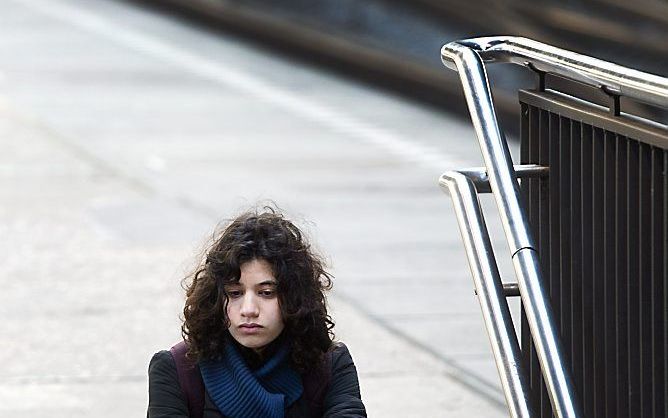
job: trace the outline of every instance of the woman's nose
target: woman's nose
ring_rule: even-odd
[[[254,296],[250,291],[244,296],[241,308],[241,315],[245,317],[257,317],[259,314],[259,308],[256,300]]]

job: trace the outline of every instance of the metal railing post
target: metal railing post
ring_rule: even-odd
[[[444,46],[441,52],[444,63],[451,68],[452,63],[459,74],[470,113],[487,169],[490,185],[496,201],[513,259],[522,301],[541,366],[555,416],[574,418],[582,416],[581,408],[574,386],[572,378],[567,368],[551,308],[543,287],[537,253],[528,229],[525,212],[520,203],[519,192],[512,163],[505,139],[500,131],[493,105],[490,89],[482,60],[476,51],[467,46],[454,42]]]
[[[521,364],[521,353],[513,325],[512,318],[505,298],[501,280],[474,183],[471,176],[483,184],[484,170],[467,172],[450,171],[442,175],[439,181],[441,187],[448,190],[451,196],[474,282],[475,290],[477,294],[501,383],[511,417],[516,418],[527,418],[535,416],[530,405],[526,373]]]

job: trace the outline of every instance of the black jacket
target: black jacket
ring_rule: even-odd
[[[347,347],[340,343],[333,348],[331,378],[330,383],[324,398],[323,417],[332,418],[344,417],[349,418],[366,417],[366,412],[361,399],[356,368]],[[160,351],[152,357],[149,367],[149,402],[147,414],[147,418],[182,418],[189,417],[188,406],[180,387],[175,364],[169,351]],[[285,410],[285,418],[315,418],[310,409],[309,403],[303,396]],[[224,418],[206,392],[203,418]]]

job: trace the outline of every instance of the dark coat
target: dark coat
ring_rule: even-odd
[[[331,378],[329,386],[323,400],[323,417],[329,418],[342,417],[351,418],[366,417],[366,412],[361,399],[356,368],[347,347],[339,342],[333,349]],[[169,351],[160,351],[152,357],[149,367],[149,402],[147,414],[147,418],[184,418],[189,417],[188,406],[179,384],[175,363]],[[311,411],[309,402],[302,396],[285,411],[285,418],[315,418]],[[205,401],[203,418],[224,418],[208,395],[205,390]]]

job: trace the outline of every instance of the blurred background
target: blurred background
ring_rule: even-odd
[[[655,74],[665,74],[668,68],[668,3],[664,0],[642,0],[631,3],[619,0],[535,1],[512,0],[508,1],[424,0],[407,1],[387,0],[326,0],[316,1],[290,0],[269,1],[261,0],[144,0],[144,4],[180,10],[201,22],[207,22],[214,27],[232,30],[329,68],[338,68],[368,82],[437,106],[468,118],[458,78],[454,72],[443,71],[439,51],[445,40],[501,35],[521,36]],[[506,130],[517,134],[518,107],[515,90],[534,86],[536,82],[534,73],[504,66],[489,66],[488,70],[495,88],[495,105]],[[637,109],[638,114],[648,112],[650,117],[668,120],[668,115],[655,109]]]
[[[447,169],[483,165],[456,76],[440,64],[439,47],[452,40],[481,35],[521,35],[658,74],[666,74],[668,3],[657,1],[626,3],[614,1],[569,2],[327,1],[221,1],[5,0],[0,6],[0,206],[1,284],[0,417],[111,417],[144,416],[147,402],[146,371],[151,354],[178,342],[183,293],[179,282],[191,271],[216,226],[248,207],[273,201],[306,230],[330,264],[336,283],[329,299],[339,338],[350,347],[359,371],[362,394],[371,417],[508,416],[449,198],[438,188],[437,179]],[[517,89],[534,85],[534,75],[517,67],[489,67],[497,105],[514,154],[517,150]],[[483,200],[503,276],[512,281],[509,256],[492,201]],[[517,318],[517,300],[510,305]]]

